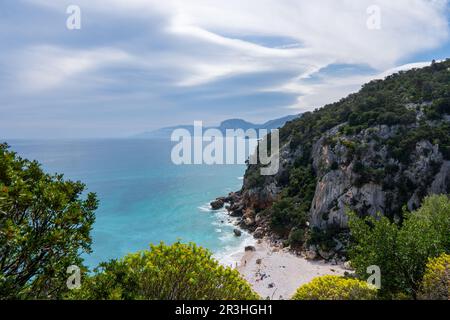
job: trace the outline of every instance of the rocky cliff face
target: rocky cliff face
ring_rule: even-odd
[[[437,145],[428,140],[419,141],[410,155],[408,163],[402,163],[390,156],[386,141],[397,134],[403,127],[382,125],[369,128],[356,135],[339,135],[338,130],[341,125],[330,130],[314,144],[312,153],[313,167],[317,177],[317,182],[314,195],[309,212],[309,226],[324,229],[331,226],[347,227],[347,209],[361,214],[374,216],[378,213],[384,214],[396,219],[402,219],[399,215],[404,204],[410,211],[419,208],[421,201],[426,195],[437,194],[448,194],[450,189],[450,160],[445,160]],[[267,215],[259,214],[270,207],[279,198],[284,186],[281,181],[301,153],[301,147],[288,153],[288,144],[284,144],[280,154],[282,166],[276,176],[265,178],[263,184],[257,187],[250,187],[246,177],[243,189],[228,199],[231,214],[243,217],[242,225],[251,230],[262,228],[266,233],[270,229]],[[355,151],[356,143],[360,149]]]
[[[327,138],[335,136],[335,128],[329,132],[316,142],[313,149],[314,169],[317,174],[318,180],[309,215],[312,226],[323,228],[332,225],[337,225],[342,228],[347,227],[347,219],[346,210],[351,210],[363,215],[374,215],[381,213],[399,219],[398,215],[404,204],[411,211],[420,207],[421,201],[426,195],[448,193],[450,186],[450,161],[445,161],[439,147],[428,140],[422,140],[418,142],[409,157],[410,161],[406,164],[394,159],[389,153],[385,142],[397,133],[400,128],[395,126],[391,127],[383,125],[369,128],[354,136],[343,136],[336,139],[335,144],[329,144]],[[351,147],[357,143],[363,148],[358,156],[353,155]]]
[[[298,211],[296,217],[306,214],[307,220],[305,225],[289,223],[288,232],[278,233],[278,237],[285,238],[303,227],[311,230],[346,229],[348,221],[347,210],[353,211],[361,216],[382,214],[401,222],[404,207],[411,211],[418,208],[425,196],[433,194],[448,194],[450,190],[450,99],[438,96],[450,88],[450,60],[445,63],[401,74],[368,84],[358,93],[313,113],[304,115],[302,119],[287,124],[281,131],[280,170],[276,175],[267,177],[258,175],[259,166],[249,165],[245,176],[243,188],[226,199],[228,209],[232,215],[242,217],[241,226],[254,231],[257,238],[267,234],[276,234],[273,224],[273,206],[281,199],[287,199],[293,205],[283,212]],[[316,185],[311,195],[297,181],[303,181],[297,172],[308,172],[310,167]],[[413,98],[409,98],[416,92],[423,89],[427,78],[439,79],[434,84],[435,91]]]

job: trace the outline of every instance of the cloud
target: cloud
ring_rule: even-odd
[[[160,31],[168,37],[192,44],[199,49],[176,47],[172,53],[174,60],[189,61],[189,64],[180,67],[183,78],[176,83],[183,85],[199,85],[225,77],[239,74],[275,70],[296,70],[299,77],[306,76],[313,70],[322,68],[332,63],[366,64],[380,71],[394,66],[400,61],[416,52],[438,46],[448,38],[448,27],[445,9],[448,1],[440,0],[399,0],[395,1],[385,0],[354,0],[338,1],[330,0],[308,1],[292,0],[280,1],[258,0],[230,0],[226,1],[196,0],[187,1],[179,0],[158,1],[154,0],[130,0],[125,2],[117,0],[78,0],[82,11],[94,10],[107,14],[133,16],[137,13],[136,19],[143,19],[147,16],[160,15],[164,22]],[[259,36],[290,39],[302,47],[270,47],[254,43],[250,38]],[[367,8],[375,3],[381,10],[381,30],[371,30],[367,29]],[[49,0],[30,0],[34,3],[61,9],[61,5]],[[139,52],[144,56],[150,52]]]
[[[351,93],[357,92],[363,84],[367,83],[373,80],[383,79],[390,75],[401,71],[405,71],[416,68],[421,68],[430,65],[430,62],[416,62],[392,68],[377,74],[361,75],[349,75],[338,77],[332,76],[320,75],[320,71],[317,72],[319,77],[321,77],[321,82],[312,84],[307,82],[308,79],[295,79],[278,87],[268,88],[262,89],[262,92],[287,92],[294,93],[299,95],[295,104],[286,106],[289,109],[295,110],[299,112],[306,111],[326,105],[337,101]]]
[[[66,81],[70,80],[80,74],[92,72],[100,69],[105,66],[110,66],[115,64],[124,63],[132,61],[132,57],[125,52],[110,48],[100,48],[89,50],[83,50],[65,49],[53,46],[34,46],[28,48],[26,52],[17,54],[14,60],[19,61],[20,69],[16,70],[17,83],[19,83],[23,93],[32,93],[49,90],[59,86],[67,85]]]
[[[286,107],[297,110],[308,110],[339,99],[369,80],[408,62],[423,60],[415,58],[422,52],[440,47],[448,42],[448,0],[315,0],[229,0],[225,1],[203,0],[76,0],[82,12],[82,30],[71,32],[65,28],[66,7],[74,2],[70,0],[21,0],[18,4],[10,2],[6,5],[4,19],[0,19],[0,35],[7,40],[0,44],[0,92],[3,101],[0,110],[12,110],[4,120],[18,112],[39,106],[46,113],[45,106],[58,105],[65,110],[64,116],[78,112],[79,121],[93,121],[93,111],[117,124],[117,116],[128,123],[130,130],[136,130],[136,119],[149,118],[148,127],[188,121],[201,115],[205,120],[220,116],[236,116],[236,112],[244,112],[250,121],[264,113],[271,117],[291,112]],[[381,30],[367,29],[367,7],[377,4],[381,11]],[[357,66],[349,72],[337,75],[329,72],[328,68],[340,65]],[[105,104],[115,110],[114,114],[105,113],[99,106]],[[172,123],[161,123],[163,112]],[[26,19],[20,11],[26,8]],[[363,72],[359,68],[369,69]]]

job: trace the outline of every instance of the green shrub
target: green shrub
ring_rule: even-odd
[[[294,227],[289,234],[288,240],[288,244],[294,246],[300,245],[304,243],[306,238],[306,229],[304,228],[300,228]]]
[[[377,295],[377,290],[374,286],[370,285],[363,281],[355,279],[352,279],[336,276],[327,275],[313,279],[311,282],[300,287],[296,292],[292,299],[295,300],[375,300]]]
[[[113,260],[100,266],[93,275],[83,279],[79,290],[73,290],[67,298],[71,299],[90,299],[159,300],[254,300],[259,298],[253,291],[248,283],[242,279],[238,271],[222,266],[214,259],[209,251],[193,244],[182,244],[178,242],[170,246],[164,244],[152,245],[150,250],[129,254],[119,261]]]
[[[250,188],[254,188],[260,186],[264,183],[265,179],[265,177],[260,174],[260,169],[259,165],[253,165],[249,166],[245,174],[245,181],[246,185]]]
[[[291,170],[289,176],[285,190],[280,195],[280,199],[274,203],[268,212],[271,214],[271,225],[274,231],[280,235],[286,237],[290,235],[292,229],[297,230],[288,241],[293,245],[299,245],[303,243],[304,237],[300,235],[299,231],[306,228],[307,219],[310,208],[311,202],[314,196],[316,183],[316,178],[311,165],[304,167],[300,166]]]
[[[331,224],[326,229],[322,229],[315,227],[309,230],[308,245],[314,245],[320,248],[325,251],[329,251],[334,249],[337,244],[334,238],[339,238],[339,236],[343,230],[337,225]],[[324,221],[328,217],[323,217]]]
[[[0,143],[0,299],[53,299],[58,298],[66,291],[67,268],[72,265],[83,267],[80,254],[90,252],[91,241],[90,232],[95,218],[94,213],[98,204],[95,194],[90,193],[83,197],[84,187],[83,183],[65,180],[62,175],[51,175],[44,173],[40,166],[37,162],[23,159],[8,150],[8,146]]]
[[[425,108],[424,112],[428,119],[431,120],[436,120],[442,118],[442,116],[446,114],[450,114],[450,98],[445,97],[447,98],[441,98],[437,99],[429,106]]]
[[[450,255],[446,254],[443,254],[437,258],[430,259],[426,267],[426,270],[422,282],[419,298],[423,300],[450,300]]]
[[[368,266],[375,265],[380,267],[382,273],[381,282],[381,294],[386,297],[391,298],[399,294],[405,294],[411,297],[416,298],[428,259],[436,257],[445,252],[450,253],[450,199],[445,195],[440,196],[432,196],[425,199],[421,208],[411,213],[404,213],[405,219],[402,226],[390,221],[385,217],[371,217],[362,219],[351,213],[349,223],[353,241],[349,252],[352,265],[362,280],[367,277],[366,270]]]
[[[291,229],[295,227],[302,227],[305,225],[307,217],[307,210],[304,210],[298,206],[295,198],[286,197],[281,199],[273,204],[271,211],[271,224],[274,230],[281,234],[288,234]]]

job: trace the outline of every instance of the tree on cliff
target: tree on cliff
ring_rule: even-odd
[[[95,218],[94,213],[97,207],[97,200],[95,194],[89,192],[83,200],[81,196],[85,187],[81,182],[75,182],[64,180],[62,175],[50,175],[44,173],[37,162],[22,159],[8,149],[7,144],[0,144],[0,299],[57,298],[66,290],[67,268],[72,265],[82,266],[80,255],[84,252],[90,252],[91,239],[90,231]]]

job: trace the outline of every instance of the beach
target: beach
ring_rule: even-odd
[[[272,300],[283,300],[290,299],[295,293],[298,287],[309,282],[314,278],[325,275],[343,275],[346,271],[342,265],[334,265],[321,261],[311,261],[302,256],[295,255],[286,249],[279,248],[273,245],[267,240],[255,240],[254,251],[247,251],[235,254],[234,258],[238,261],[237,269],[241,274],[252,286],[255,291],[264,299],[269,298]]]

